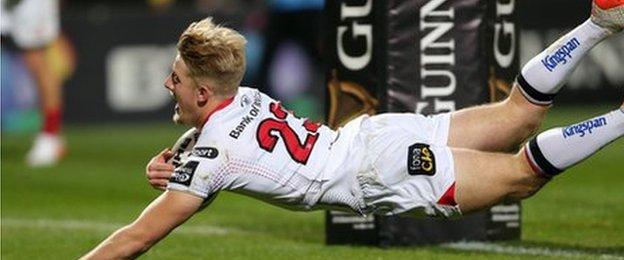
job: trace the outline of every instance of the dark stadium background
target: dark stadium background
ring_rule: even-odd
[[[179,34],[190,21],[214,15],[217,21],[242,30],[249,39],[249,68],[243,84],[259,88],[276,96],[296,111],[317,120],[324,119],[325,76],[321,60],[311,55],[301,43],[296,41],[279,46],[264,47],[269,7],[265,1],[91,1],[66,1],[62,5],[62,29],[74,47],[76,63],[75,70],[65,86],[66,113],[65,118],[68,123],[93,123],[153,120],[167,120],[172,105],[161,88],[163,79],[167,72],[170,57],[174,55],[173,45]],[[588,1],[517,1],[518,15],[518,25],[521,29],[521,63],[525,62],[563,32],[587,18],[589,7]],[[557,98],[558,104],[616,102],[619,98],[617,90],[624,85],[624,75],[621,71],[621,65],[624,60],[624,36],[605,42],[601,48],[610,48],[612,52],[588,57],[572,78],[570,86]],[[4,78],[3,83],[3,131],[31,131],[36,128],[37,113],[28,113],[36,104],[36,97],[28,83],[26,90],[17,82]],[[307,76],[297,84],[274,86],[267,81],[261,65],[264,51],[270,49],[285,50],[282,61],[286,70],[276,72],[280,75],[302,74]],[[132,67],[115,74],[107,66],[124,62]],[[322,26],[318,26],[319,33],[302,32],[292,38],[308,34],[319,37],[322,33]],[[323,49],[322,41],[318,40],[313,47],[321,53]],[[143,54],[125,55],[120,50]],[[125,79],[125,85],[116,83]],[[20,101],[10,102],[18,96]],[[302,56],[306,61],[298,63]],[[9,57],[4,62],[12,62]],[[613,53],[609,58],[603,57]]]

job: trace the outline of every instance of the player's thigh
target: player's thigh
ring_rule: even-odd
[[[547,106],[541,106],[535,105],[527,101],[518,89],[518,87],[514,87],[511,92],[508,98],[499,102],[465,108],[451,113],[448,146],[466,148],[487,151],[514,151],[538,128],[548,108]]]
[[[510,198],[524,198],[529,196],[546,183],[547,180],[537,176],[530,168],[522,153],[515,154],[493,153],[460,148],[451,148],[454,162],[456,184],[455,197],[456,201],[463,213],[468,213],[483,209]]]

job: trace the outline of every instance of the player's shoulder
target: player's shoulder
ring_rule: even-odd
[[[276,101],[267,95],[257,89],[248,87],[239,87],[237,93],[228,105],[223,109],[210,116],[202,129],[198,138],[197,146],[225,147],[223,149],[236,146],[238,150],[247,148],[250,146],[241,146],[241,142],[246,143],[255,138],[255,126],[266,117],[268,113],[269,104]]]
[[[193,155],[197,155],[201,157],[209,157],[213,156],[218,153],[219,150],[224,150],[227,146],[225,136],[225,132],[221,130],[222,131],[212,131],[209,129],[202,129],[193,148]],[[214,159],[213,157],[208,159]]]
[[[182,166],[184,168],[188,168],[186,172],[193,172],[198,171],[198,175],[205,177],[214,174],[227,165],[228,161],[228,153],[227,148],[228,146],[216,139],[210,139],[204,138],[200,135],[195,144],[189,152],[187,159]]]
[[[273,98],[266,94],[255,88],[240,86],[237,94],[237,98],[240,102],[241,107],[250,106],[257,105],[255,106],[260,106],[272,102],[276,102]]]
[[[258,90],[245,87],[240,87],[236,95],[227,100],[225,100],[223,104],[218,106],[217,109],[210,114],[203,126],[200,134],[202,139],[221,138],[223,137],[223,133],[227,133],[227,129],[236,124],[240,117],[246,115],[251,106],[257,105],[262,95]]]

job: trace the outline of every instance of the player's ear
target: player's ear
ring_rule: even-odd
[[[207,83],[198,83],[198,85],[196,91],[198,97],[197,101],[199,106],[203,106],[207,103],[210,98],[214,96],[214,89],[212,85]]]

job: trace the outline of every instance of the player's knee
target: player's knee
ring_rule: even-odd
[[[514,190],[507,195],[507,200],[510,201],[518,201],[526,199],[531,197],[539,191],[543,185],[544,184],[532,183],[522,183],[516,185]]]
[[[530,137],[535,135],[538,132],[541,121],[542,120],[532,119],[531,120],[527,120],[523,126],[521,132],[523,133],[518,139],[516,143],[515,149],[519,149],[528,141]]]
[[[529,137],[535,134],[539,129],[541,122],[541,118],[536,117],[532,117],[526,120],[525,119],[524,131],[527,133],[525,137],[525,140]]]
[[[521,133],[520,138],[522,143],[531,136],[535,134],[538,130],[543,117],[534,115],[528,114],[524,111],[520,111],[516,114],[519,121],[519,132]]]
[[[519,149],[523,144],[527,142],[528,138],[536,134],[539,128],[540,120],[534,119],[524,120],[516,129],[516,133],[515,139],[511,141],[511,146],[508,151],[514,151]]]
[[[523,95],[520,94],[516,89],[504,102],[507,109],[511,114],[515,121],[516,119],[520,142],[524,142],[529,137],[536,133],[538,130],[546,111],[543,107],[534,105],[526,101]]]
[[[516,201],[525,199],[530,197],[537,193],[549,180],[549,179],[543,177],[533,169],[527,159],[524,153],[523,148],[519,153],[514,156],[514,160],[517,165],[516,172],[517,170],[517,174],[514,174],[514,178],[512,182],[512,187],[507,197],[508,200]]]

